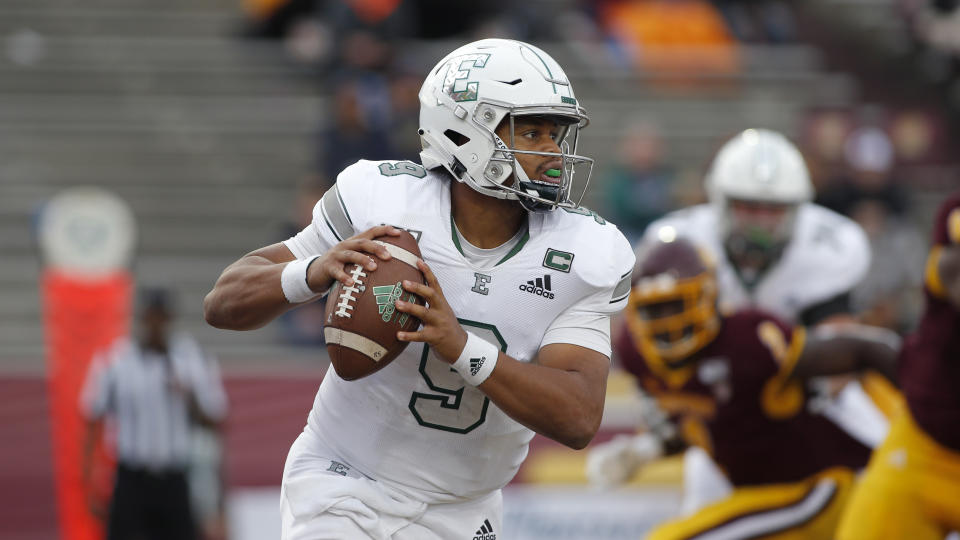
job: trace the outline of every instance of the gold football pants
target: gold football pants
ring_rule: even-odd
[[[850,469],[834,467],[801,482],[736,488],[728,498],[706,507],[688,517],[669,522],[657,528],[648,536],[646,540],[703,540],[741,538],[772,540],[824,540],[832,538],[843,508],[851,492],[854,475]]]
[[[894,420],[888,437],[874,453],[863,477],[859,482],[841,522],[837,538],[841,540],[879,540],[884,539],[943,540],[949,530],[960,530],[960,453],[944,447],[932,439],[918,427],[905,408]]]

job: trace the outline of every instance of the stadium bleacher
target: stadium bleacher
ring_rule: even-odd
[[[44,353],[37,283],[40,268],[31,223],[42,202],[66,186],[97,185],[113,190],[131,205],[141,229],[133,273],[145,283],[161,282],[176,287],[186,327],[223,358],[309,358],[316,355],[281,345],[272,329],[240,334],[214,330],[202,323],[200,301],[222,268],[251,247],[282,239],[282,225],[289,219],[297,185],[312,163],[311,137],[323,121],[329,89],[307,68],[290,61],[276,42],[242,41],[234,37],[240,18],[234,1],[166,2],[98,0],[82,4],[52,0],[41,2],[7,2],[0,6],[0,33],[9,45],[34,51],[0,57],[0,216],[5,259],[0,268],[0,343],[4,343],[0,362],[28,367]],[[628,120],[641,116],[662,126],[671,164],[702,168],[719,141],[749,122],[796,135],[803,110],[812,104],[842,106],[856,99],[857,84],[847,75],[825,71],[816,49],[803,45],[746,47],[741,53],[741,72],[712,77],[694,91],[676,93],[609,59],[605,51],[592,44],[560,42],[543,44],[567,67],[593,120],[582,147],[598,161],[586,205],[599,207],[604,169]],[[425,68],[451,46],[450,42],[409,42],[399,45]]]

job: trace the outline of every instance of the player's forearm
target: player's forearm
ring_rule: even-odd
[[[606,373],[601,377],[592,376],[579,372],[520,362],[501,353],[496,368],[491,375],[479,388],[502,410],[516,421],[549,438],[575,449],[582,449],[591,441],[599,428],[604,404]]]
[[[861,352],[861,362],[862,370],[872,370],[882,375],[892,383],[897,384],[897,361],[901,344],[898,339],[897,344],[889,343],[875,343],[867,345]]]
[[[226,268],[204,300],[204,315],[208,324],[217,328],[235,330],[248,330],[260,328],[294,306],[287,301],[281,286],[281,275],[284,265],[275,263],[263,257],[252,255],[248,255]]]
[[[850,325],[836,328],[818,328],[808,341],[794,371],[794,376],[804,379],[819,376],[846,374],[871,370],[876,371],[892,381],[896,381],[896,364],[901,342],[900,338],[896,333],[886,329],[863,325]]]

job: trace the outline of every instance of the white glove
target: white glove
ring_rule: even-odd
[[[663,456],[663,443],[657,436],[651,433],[643,433],[635,436],[625,435],[618,435],[608,442],[596,445],[588,452],[586,460],[586,472],[588,479],[592,484],[602,487],[612,487],[626,482],[644,465]]]

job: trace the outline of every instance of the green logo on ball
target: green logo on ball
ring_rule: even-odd
[[[395,301],[399,299],[403,291],[402,284],[399,282],[394,285],[377,286],[373,287],[373,291],[378,308],[381,317],[384,322],[390,322],[395,312]],[[406,321],[406,314],[404,314],[401,324]]]

